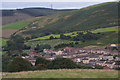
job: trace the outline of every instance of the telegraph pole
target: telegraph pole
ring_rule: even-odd
[[[53,5],[51,3],[51,9],[53,9]]]

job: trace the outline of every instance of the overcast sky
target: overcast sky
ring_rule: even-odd
[[[105,2],[114,1],[118,1],[116,0],[0,0],[3,2]]]
[[[92,5],[98,4],[101,3],[106,2],[117,1],[115,0],[2,0],[2,9],[18,9],[32,7],[41,7],[50,8],[52,3],[53,9],[78,9]]]

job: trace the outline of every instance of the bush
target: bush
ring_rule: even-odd
[[[55,38],[52,36],[49,37],[50,41],[51,40]]]
[[[103,69],[105,67],[98,65],[97,66],[96,64],[95,69]]]
[[[72,61],[71,59],[63,58],[57,58],[51,62],[50,67],[52,69],[72,69],[77,68],[77,64]]]
[[[35,65],[36,66],[39,64],[47,65],[50,61],[45,59],[46,58],[40,57],[39,56],[36,60]]]
[[[14,61],[12,61],[8,64],[7,68],[9,72],[14,72],[27,71],[32,69],[32,67],[31,63],[24,59],[19,57],[17,57],[12,60]]]
[[[47,69],[47,66],[44,64],[40,64],[36,65],[35,69],[38,70],[43,70]]]

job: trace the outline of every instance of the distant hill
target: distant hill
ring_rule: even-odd
[[[62,12],[67,12],[72,10],[58,10],[47,8],[23,8],[25,9],[20,9],[6,10],[2,10],[3,24],[3,25],[6,24],[15,22],[20,21],[26,19],[28,19],[34,17],[42,16],[46,16],[59,13]]]
[[[62,13],[61,15],[49,17],[50,18],[46,17],[43,17],[38,20],[37,19],[38,24],[38,28],[36,29],[32,29],[32,28],[27,30],[24,32],[22,33],[24,34],[28,34],[35,35],[36,33],[36,36],[42,36],[48,34],[56,34],[68,32],[79,31],[84,31],[100,28],[110,27],[114,26],[118,26],[118,22],[117,18],[118,18],[117,14],[118,10],[118,3],[116,2],[107,2],[109,3],[104,3],[91,6],[78,10],[71,11],[66,13]]]

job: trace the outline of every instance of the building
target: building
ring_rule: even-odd
[[[113,60],[114,59],[112,55],[111,54],[107,54],[102,56],[104,57],[101,59],[106,60]]]
[[[82,62],[85,64],[89,64],[89,62],[90,60],[86,58],[82,59]]]

